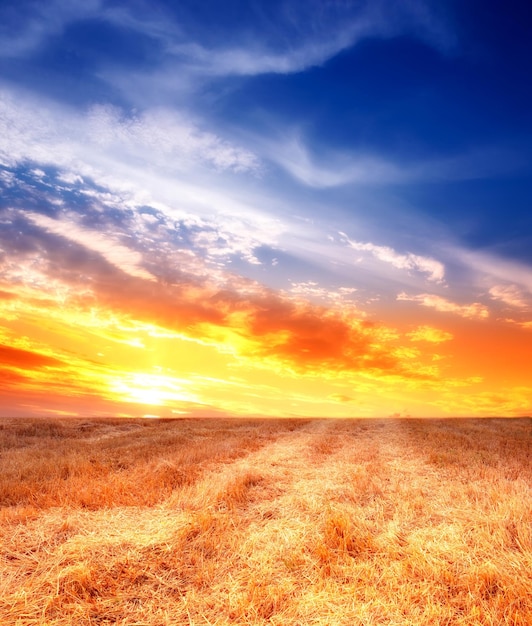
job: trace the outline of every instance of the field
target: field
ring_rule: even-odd
[[[134,626],[260,624],[293,625],[532,625],[532,419],[388,420],[36,420],[0,420],[0,625],[116,625]]]

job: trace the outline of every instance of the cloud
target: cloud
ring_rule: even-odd
[[[0,23],[3,27],[0,31],[0,56],[7,58],[15,58],[24,56],[38,49],[46,39],[61,34],[68,23],[78,20],[89,19],[98,14],[101,6],[101,0],[87,0],[81,3],[73,3],[66,0],[49,0],[46,4],[22,1],[17,3],[17,11],[10,10],[11,6],[3,5],[0,9]]]
[[[220,170],[231,170],[235,172],[258,171],[259,165],[257,157],[248,150],[234,145],[211,132],[201,130],[196,123],[176,111],[162,108],[151,109],[137,115],[127,116],[117,107],[98,105],[91,108],[88,114],[88,126],[89,136],[96,145],[101,146],[107,153],[111,150],[121,155],[126,154],[143,162],[148,161],[152,167],[156,166],[166,169],[185,167],[191,160],[201,162]]]
[[[172,51],[188,61],[196,71],[217,75],[254,75],[268,73],[284,74],[297,72],[321,65],[341,52],[368,38],[389,38],[405,33],[423,40],[439,49],[447,49],[453,40],[452,32],[442,15],[437,15],[426,2],[416,1],[392,5],[378,0],[328,4],[324,6],[319,0],[310,0],[304,3],[289,2],[267,11],[257,11],[254,16],[255,29],[252,35],[241,38],[237,29],[232,36],[243,41],[244,45],[206,47],[198,41],[177,45]]]
[[[426,307],[433,308],[440,312],[447,312],[455,314],[468,319],[485,319],[489,317],[489,311],[486,306],[476,302],[471,304],[463,305],[455,303],[443,297],[431,294],[421,294],[413,296],[402,292],[397,297],[397,301],[409,301],[414,302]]]
[[[0,345],[0,361],[3,366],[8,366],[23,369],[31,369],[47,367],[56,367],[62,365],[61,361],[51,356],[30,350],[26,350],[5,345]]]
[[[489,285],[501,281],[506,285],[512,285],[528,294],[532,294],[532,269],[530,264],[505,258],[493,253],[473,251],[463,247],[454,246],[447,249],[448,256],[463,264],[463,266],[471,269],[481,275],[482,279],[479,283],[485,283],[489,280]],[[494,293],[501,294],[500,285],[494,285],[496,289]]]
[[[259,138],[255,141],[265,156],[285,170],[296,180],[311,188],[324,189],[347,185],[364,186],[409,185],[419,183],[483,179],[524,169],[529,164],[512,153],[492,146],[485,146],[453,156],[443,156],[416,161],[392,159],[385,155],[374,152],[335,150],[319,143],[313,146],[303,137],[301,131],[286,129],[281,133],[277,130],[274,137]]]
[[[378,0],[324,4],[318,0],[304,2],[290,1],[263,6],[248,5],[241,12],[240,19],[224,26],[202,13],[197,14],[180,7],[167,8],[161,1],[148,6],[143,3],[129,3],[123,6],[101,0],[88,0],[80,5],[61,0],[50,0],[44,9],[33,3],[20,2],[18,18],[10,20],[10,13],[0,14],[6,25],[0,54],[13,57],[23,56],[40,47],[50,37],[60,35],[69,24],[96,18],[109,24],[116,24],[132,33],[139,32],[158,42],[168,57],[172,57],[198,73],[254,75],[261,73],[283,73],[296,72],[323,63],[343,50],[366,38],[387,38],[405,34],[416,37],[441,50],[449,49],[455,43],[454,34],[441,11],[438,15],[431,4],[420,0],[392,4]]]
[[[297,300],[291,295],[273,291],[255,282],[220,271],[214,275],[200,263],[173,268],[167,279],[157,281],[144,269],[145,261],[138,253],[122,245],[118,236],[104,235],[80,226],[78,222],[65,216],[58,220],[30,212],[26,217],[32,226],[24,248],[16,241],[5,241],[9,254],[2,267],[3,291],[10,291],[10,284],[19,295],[18,311],[32,310],[34,316],[40,310],[44,314],[52,307],[65,311],[64,328],[80,323],[85,329],[90,316],[97,316],[89,324],[92,332],[109,332],[98,320],[98,312],[143,324],[151,324],[167,331],[181,334],[215,348],[255,367],[260,364],[276,369],[286,368],[303,374],[336,376],[356,372],[382,373],[400,377],[419,376],[410,360],[393,351],[397,333],[381,325],[376,325],[353,313]],[[37,271],[38,285],[55,285],[44,301],[34,297],[35,282],[32,267]],[[78,292],[81,274],[87,287],[85,292]],[[73,245],[58,245],[57,237],[62,237]],[[96,253],[95,257],[87,257],[86,250]],[[15,276],[12,262],[20,269]],[[16,228],[24,228],[20,220]]]
[[[96,107],[82,114],[42,100],[38,105],[25,95],[0,91],[0,163],[13,170],[30,162],[39,164],[41,169],[59,168],[56,177],[51,171],[46,182],[35,174],[32,183],[7,170],[1,179],[4,185],[26,196],[27,201],[38,193],[38,207],[45,198],[59,205],[85,200],[84,212],[88,204],[117,210],[126,215],[150,205],[170,226],[164,234],[174,240],[177,229],[190,246],[208,256],[215,263],[225,262],[238,255],[248,263],[258,264],[255,249],[263,245],[275,245],[278,237],[286,228],[282,221],[255,205],[255,201],[266,202],[261,191],[251,192],[249,198],[241,199],[233,177],[257,173],[260,165],[254,154],[208,131],[176,112],[158,109],[130,116],[113,107]],[[147,224],[136,224],[145,231]]]
[[[455,30],[442,11],[435,10],[432,3],[421,0],[389,3],[384,0],[363,0],[359,2],[333,2],[288,0],[278,3],[243,3],[234,19],[218,20],[215,12],[198,12],[180,3],[174,3],[170,8],[162,3],[154,3],[149,9],[141,2],[118,7],[106,3],[100,13],[99,18],[121,29],[126,29],[132,37],[140,35],[149,47],[146,62],[126,72],[111,63],[98,67],[96,78],[99,82],[105,81],[113,97],[119,90],[123,98],[133,106],[145,106],[152,102],[191,102],[195,111],[200,102],[207,102],[212,95],[211,86],[226,85],[233,90],[235,77],[242,79],[270,74],[288,75],[323,66],[334,57],[366,40],[377,39],[384,40],[402,36],[412,37],[445,54],[455,47]]]
[[[350,240],[345,233],[340,232],[339,234],[344,241],[354,250],[364,252],[368,252],[381,261],[389,264],[398,269],[412,270],[423,273],[428,274],[428,280],[435,282],[442,282],[445,274],[445,269],[443,264],[436,260],[429,257],[425,257],[411,253],[403,254],[398,253],[390,247],[384,246],[379,246],[369,242],[361,242]]]
[[[348,287],[330,288],[321,286],[315,281],[307,281],[297,282],[290,280],[291,285],[289,293],[302,299],[318,302],[330,306],[336,306],[344,310],[350,307],[354,307],[354,295],[358,290],[353,287]]]
[[[418,342],[420,341],[432,343],[442,343],[453,339],[453,335],[446,331],[429,326],[420,326],[406,335],[411,341]]]
[[[345,394],[335,393],[335,394],[328,395],[330,399],[336,402],[345,403],[349,403],[354,402],[354,398]]]
[[[93,230],[81,227],[74,218],[74,216],[68,216],[59,220],[53,219],[41,214],[28,212],[24,215],[30,221],[46,231],[76,243],[99,254],[106,260],[117,268],[131,276],[147,280],[155,280],[154,276],[142,267],[142,256],[137,252],[119,243],[115,237]]]
[[[386,184],[402,182],[407,178],[406,173],[398,166],[384,158],[373,155],[354,155],[326,150],[326,154],[319,159],[313,155],[301,138],[296,136],[286,139],[283,132],[283,139],[275,142],[271,139],[259,140],[263,151],[269,158],[284,169],[295,179],[312,188],[328,188],[351,184]],[[320,148],[321,154],[324,149]]]
[[[510,306],[518,308],[526,308],[530,306],[531,302],[530,297],[527,297],[521,288],[516,285],[495,285],[489,289],[489,294],[493,299],[498,300]]]
[[[178,12],[178,16],[163,12],[163,20],[154,18],[153,13],[146,15],[136,15],[131,11],[107,11],[107,19],[116,20],[134,30],[139,30],[162,42],[172,71],[179,67],[186,73],[193,73],[197,76],[252,76],[268,73],[285,74],[298,72],[323,64],[342,51],[367,38],[387,38],[407,33],[441,49],[449,47],[452,32],[441,15],[437,16],[427,3],[418,1],[392,5],[375,0],[356,3],[337,3],[324,5],[318,0],[310,0],[306,3],[290,2],[257,8],[251,3],[239,20],[234,22],[229,30],[221,29],[218,23],[202,23],[195,20],[192,13]],[[246,22],[245,13],[252,14],[252,19]]]
[[[504,321],[508,323],[516,325],[526,330],[532,330],[532,321],[521,321],[508,318],[504,320]]]
[[[26,160],[62,167],[69,171],[77,167],[76,175],[90,174],[103,170],[113,162],[123,170],[124,165],[148,167],[170,173],[190,170],[194,164],[236,172],[257,171],[259,166],[257,157],[246,149],[235,145],[213,133],[199,128],[198,124],[179,112],[161,108],[150,109],[138,114],[127,115],[117,107],[100,105],[94,106],[84,113],[56,105],[41,98],[36,103],[25,94],[0,89],[0,161],[7,165],[14,165]]]
[[[377,34],[381,28],[377,20],[368,18],[367,12],[337,11],[333,8],[326,12],[320,11],[319,5],[301,11],[295,3],[287,2],[284,10],[274,11],[270,17],[264,17],[268,10],[254,11],[253,25],[236,22],[227,30],[222,30],[216,37],[217,25],[210,28],[194,19],[193,13],[182,12],[177,17],[159,4],[156,11],[145,12],[118,8],[108,8],[102,12],[102,17],[110,22],[119,24],[133,31],[141,32],[162,43],[167,69],[181,68],[181,72],[207,76],[226,76],[233,75],[250,76],[266,73],[293,73],[322,63],[363,37]],[[322,21],[315,19],[317,13],[321,13]]]
[[[443,391],[439,398],[435,399],[433,404],[441,408],[447,414],[455,417],[459,416],[492,417],[498,416],[521,417],[529,417],[532,413],[532,386],[516,386],[504,385],[491,390],[477,390],[473,388],[467,390],[467,393],[455,394],[452,389]]]

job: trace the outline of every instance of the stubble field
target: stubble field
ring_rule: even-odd
[[[0,421],[0,622],[3,626],[112,624],[134,626],[261,624],[291,625],[532,625],[532,420],[218,420],[5,420]]]

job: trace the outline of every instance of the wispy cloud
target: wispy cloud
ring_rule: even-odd
[[[432,258],[418,255],[411,253],[402,254],[397,252],[392,248],[387,246],[381,246],[368,242],[360,242],[351,240],[345,233],[341,232],[339,234],[352,250],[363,252],[367,252],[382,262],[387,263],[398,269],[407,270],[411,270],[425,274],[428,274],[428,280],[435,282],[443,282],[445,274],[445,268],[442,263]]]
[[[177,171],[190,171],[195,164],[236,172],[257,171],[260,165],[256,155],[207,130],[200,129],[197,123],[174,110],[159,108],[145,111],[140,114],[128,115],[114,106],[94,106],[85,112],[77,112],[45,100],[35,101],[22,92],[16,93],[3,88],[0,92],[0,159],[7,165],[27,160],[69,168],[87,169],[88,164],[96,170],[114,161],[116,165],[142,166],[173,173]]]
[[[314,155],[301,137],[295,136],[274,141],[270,138],[259,140],[262,145],[262,149],[269,158],[284,169],[294,178],[305,185],[314,188],[327,188],[350,184],[386,184],[403,182],[410,177],[402,168],[383,158],[371,154],[360,155],[329,151],[325,157],[318,157]]]
[[[526,330],[532,330],[532,321],[522,321],[511,319],[505,319],[504,321],[508,323],[513,324],[522,328]]]
[[[345,287],[332,288],[321,285],[315,281],[308,281],[300,282],[290,281],[291,285],[288,293],[293,295],[297,298],[307,301],[309,300],[318,303],[345,309],[350,307],[355,308],[355,296],[357,289],[353,287]]]
[[[403,292],[397,296],[397,301],[407,301],[414,302],[426,307],[432,308],[440,312],[455,314],[468,319],[485,319],[489,317],[489,309],[484,305],[477,302],[470,304],[459,304],[440,296],[428,293],[416,295],[409,295]]]
[[[289,173],[294,179],[311,188],[325,189],[347,185],[366,186],[410,185],[421,182],[436,183],[451,181],[483,179],[496,175],[503,176],[514,171],[522,171],[528,167],[528,163],[510,151],[493,146],[485,146],[480,149],[465,151],[457,155],[424,157],[423,160],[400,160],[376,151],[364,150],[335,150],[319,143],[313,146],[303,135],[301,131],[287,130],[276,138],[268,137],[256,140],[265,156]]]
[[[186,22],[191,16],[183,13],[181,18],[167,15],[165,20],[156,20],[151,16],[141,20],[130,12],[126,15],[111,11],[106,12],[110,20],[118,17],[132,29],[139,29],[164,42],[166,53],[174,68],[178,65],[187,72],[205,76],[227,76],[232,75],[251,76],[268,73],[285,74],[299,72],[322,64],[342,51],[367,38],[388,38],[406,32],[440,49],[448,48],[452,40],[452,32],[441,15],[437,16],[427,3],[420,0],[392,6],[379,1],[325,5],[316,0],[303,3],[289,2],[260,9],[251,4],[247,11],[253,14],[252,26],[244,20],[234,24],[230,46],[223,37],[213,43],[213,27],[206,37],[201,24]],[[187,31],[195,33],[195,38],[187,37]]]
[[[479,276],[478,285],[487,283],[496,288],[495,294],[501,293],[497,286],[504,285],[513,285],[524,294],[532,294],[532,273],[530,265],[523,261],[512,260],[492,252],[473,250],[464,247],[452,246],[447,249],[448,256],[459,262],[470,271],[474,272]]]
[[[155,280],[154,276],[142,267],[142,257],[138,252],[127,247],[118,242],[112,235],[106,235],[100,232],[81,227],[74,218],[74,216],[68,216],[60,220],[53,219],[41,214],[33,213],[26,213],[26,217],[33,223],[49,232],[79,244],[101,255],[111,264],[131,276],[147,280]]]
[[[433,327],[424,325],[426,326],[420,326],[411,332],[407,333],[407,337],[412,341],[417,342],[442,343],[453,339],[452,333]]]
[[[0,360],[3,366],[8,366],[23,369],[28,369],[32,370],[38,368],[61,365],[61,361],[51,356],[37,352],[4,345],[0,346]]]
[[[253,264],[258,262],[254,250],[265,244],[272,245],[286,228],[282,221],[268,212],[272,207],[271,201],[263,209],[264,197],[260,191],[253,192],[249,199],[240,200],[232,176],[256,175],[260,167],[259,160],[253,153],[207,130],[175,111],[157,109],[130,116],[113,107],[94,107],[87,111],[79,113],[46,101],[36,104],[29,96],[5,91],[0,96],[0,163],[9,168],[16,168],[28,162],[39,163],[40,167],[54,167],[59,169],[56,179],[45,182],[42,177],[37,180],[43,186],[48,185],[47,194],[57,196],[66,191],[80,195],[93,203],[129,214],[147,205],[155,208],[172,227],[166,229],[165,236],[184,238],[182,244],[192,246],[218,263],[236,255]],[[11,172],[5,171],[2,182],[7,186],[26,186],[29,195],[35,192]],[[144,229],[147,225],[141,221],[136,226]]]
[[[0,9],[0,33],[0,56],[11,58],[23,56],[39,48],[45,39],[62,33],[66,25],[77,20],[89,18],[96,15],[102,4],[101,0],[87,0],[82,3],[73,3],[66,0],[51,0],[45,4],[23,3],[17,3],[17,11],[11,6],[3,5]],[[13,17],[17,18],[16,22],[11,21]]]
[[[494,300],[498,300],[512,307],[521,308],[526,308],[532,305],[532,298],[530,294],[526,295],[522,289],[516,285],[495,285],[489,289],[489,294]]]
[[[88,112],[88,126],[89,136],[95,144],[102,147],[106,152],[114,151],[121,156],[126,154],[143,162],[149,162],[152,167],[168,169],[188,169],[191,161],[202,162],[220,170],[231,170],[236,172],[257,171],[260,165],[256,155],[241,147],[234,145],[211,132],[201,130],[197,124],[174,110],[166,109],[152,109],[136,115],[128,116],[115,107],[105,106],[94,106]]]

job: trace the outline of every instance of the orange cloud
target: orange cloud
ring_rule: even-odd
[[[3,345],[0,348],[0,360],[3,366],[10,366],[22,369],[37,369],[50,366],[58,366],[63,365],[61,361],[55,358],[40,353]]]
[[[489,289],[489,294],[492,299],[498,300],[509,306],[519,308],[527,308],[530,304],[530,297],[527,297],[522,289],[516,285],[496,285]]]
[[[170,259],[158,281],[145,278],[137,269],[152,265],[117,248],[113,254],[103,252],[104,239],[93,240],[86,231],[72,230],[68,245],[56,224],[33,222],[27,239],[11,242],[5,235],[2,243],[10,253],[0,259],[0,303],[7,331],[2,338],[2,401],[5,408],[18,395],[20,406],[46,404],[48,409],[102,412],[140,414],[162,411],[178,414],[323,414],[349,416],[354,410],[368,414],[389,414],[403,408],[406,395],[420,406],[446,411],[439,398],[450,398],[448,407],[462,406],[475,415],[474,408],[459,398],[473,389],[487,412],[490,405],[516,413],[523,402],[520,395],[505,403],[486,392],[493,377],[506,375],[510,353],[515,371],[524,369],[523,331],[515,324],[473,323],[489,315],[481,303],[461,304],[430,294],[397,297],[421,304],[419,323],[409,317],[406,328],[369,320],[366,315],[336,298],[321,297],[328,305],[311,304],[303,296],[324,296],[305,285],[294,293],[276,292],[250,280],[209,268],[191,252],[180,262]],[[451,332],[438,328],[434,311],[454,313]],[[515,334],[511,347],[500,326]],[[439,350],[445,357],[432,354],[433,345],[448,343]],[[241,381],[227,383],[236,372]],[[153,266],[163,267],[159,259]]]
[[[453,339],[453,335],[446,331],[429,326],[420,326],[407,334],[411,341],[418,342],[422,341],[432,343],[442,343]]]
[[[339,393],[335,393],[335,394],[328,395],[330,399],[336,402],[343,403],[349,403],[354,402],[354,398],[350,396],[343,394]]]

